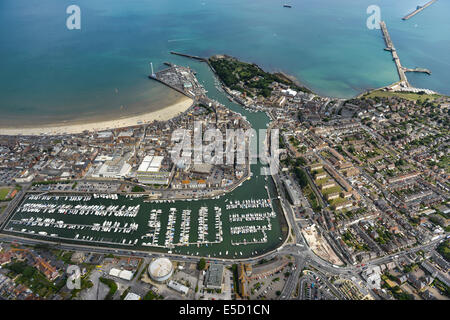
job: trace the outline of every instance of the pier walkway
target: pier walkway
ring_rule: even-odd
[[[428,2],[424,5],[422,6],[417,6],[417,9],[412,12],[401,19],[403,20],[407,20],[411,18],[417,14],[422,11],[426,8],[431,5],[438,0],[432,0]]]
[[[400,59],[394,46],[390,36],[385,22],[381,20],[380,25],[383,34],[386,45],[386,46],[385,50],[390,51],[392,55],[394,61],[399,75],[400,81],[409,87],[410,86],[408,82],[407,78],[405,74],[404,68],[402,67]]]
[[[385,22],[381,20],[380,26],[385,42],[386,46],[385,50],[391,52],[393,59],[395,63],[400,80],[400,84],[406,87],[411,87],[406,76],[406,72],[416,72],[425,73],[431,76],[431,71],[427,69],[423,68],[407,68],[402,66],[400,59],[391,38],[389,33]]]

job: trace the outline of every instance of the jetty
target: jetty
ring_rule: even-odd
[[[207,59],[198,56],[186,54],[173,51],[170,51],[170,54],[175,55],[176,55],[192,59],[197,60],[203,62],[207,62]]]
[[[423,68],[407,68],[403,67],[404,72],[414,72],[425,73],[429,75],[431,75],[431,71],[429,69]]]
[[[425,5],[421,6],[417,6],[416,10],[415,10],[409,14],[402,18],[402,20],[407,20],[411,18],[417,14],[422,11],[429,6],[436,2],[438,0],[432,0],[428,2]]]
[[[396,50],[392,41],[385,22],[381,20],[380,25],[383,34],[386,45],[386,46],[385,50],[391,52],[394,61],[397,69],[400,80],[404,84],[409,87],[410,86],[407,79],[404,69],[401,64],[401,62]]]
[[[416,72],[425,73],[431,76],[431,71],[427,69],[423,68],[414,68],[414,69],[403,67],[395,47],[389,33],[385,22],[381,20],[380,26],[385,42],[386,46],[385,50],[391,52],[393,59],[395,63],[400,80],[400,84],[406,87],[411,87],[406,76],[406,72]]]

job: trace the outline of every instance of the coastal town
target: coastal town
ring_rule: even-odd
[[[1,182],[6,185],[32,183],[32,190],[48,191],[68,190],[70,182],[80,180],[109,181],[111,186],[105,187],[103,191],[132,191],[133,188],[139,192],[145,192],[156,199],[163,194],[170,192],[173,198],[195,197],[191,190],[205,189],[204,194],[228,187],[249,174],[248,166],[236,164],[219,166],[199,164],[184,161],[184,157],[189,160],[196,150],[183,149],[178,163],[173,163],[171,152],[178,141],[173,135],[175,130],[193,130],[195,124],[200,126],[200,136],[212,126],[225,136],[227,130],[249,129],[249,125],[243,117],[206,97],[203,88],[199,86],[191,70],[180,67],[175,67],[186,74],[189,79],[182,79],[185,86],[196,84],[196,100],[189,109],[168,121],[158,121],[110,130],[59,135],[1,136]],[[89,185],[79,185],[70,189],[79,192],[88,191]],[[57,181],[68,186],[55,186]]]
[[[142,300],[168,299],[227,300],[337,300],[449,300],[449,164],[448,160],[450,98],[433,92],[394,91],[390,86],[370,91],[351,99],[327,98],[313,93],[286,74],[265,72],[257,66],[221,54],[204,60],[218,78],[214,88],[226,97],[226,104],[208,98],[208,92],[198,81],[193,69],[172,64],[150,77],[189,97],[194,102],[186,111],[167,121],[155,121],[116,129],[57,135],[6,135],[0,137],[0,224],[2,228],[0,258],[0,296],[4,299],[87,299]],[[182,138],[173,133],[181,129],[202,135],[211,127],[227,142],[227,130],[247,130],[253,127],[250,115],[264,112],[269,119],[266,129],[279,129],[280,162],[275,173],[265,177],[252,169],[250,152],[242,152],[245,162],[204,163],[195,161],[196,148],[179,150],[180,156],[174,162],[173,149]],[[238,159],[238,152],[249,149],[248,136],[232,145],[240,146],[231,153]],[[246,195],[235,197],[249,183],[254,183]],[[242,108],[240,113],[228,106],[228,102]],[[67,286],[68,281],[81,283],[77,288]],[[68,274],[69,266],[80,272]]]
[[[448,228],[449,198],[448,131],[450,98],[415,90],[402,94],[395,93],[390,86],[369,92],[349,100],[325,98],[278,83],[271,83],[266,87],[272,94],[263,100],[253,85],[257,78],[241,79],[235,83],[236,89],[229,93],[247,107],[269,112],[273,121],[271,125],[282,130],[280,142],[286,152],[281,156],[280,177],[294,216],[294,222],[300,229],[299,236],[306,240],[307,244],[314,253],[335,266],[353,265],[361,271],[362,280],[381,297],[407,298],[422,296],[419,292],[426,292],[427,298],[432,296],[425,281],[407,271],[422,265],[422,276],[432,271],[448,284],[448,261],[435,251],[419,250],[401,259],[400,254],[417,246],[428,247],[440,242],[438,250],[442,253],[448,245]],[[371,261],[382,260],[387,256],[393,256],[392,261],[385,265],[371,266]],[[243,63],[232,74],[238,79],[247,66]],[[222,57],[222,64],[233,64],[237,61],[229,57]],[[399,280],[404,275],[411,285],[402,286],[407,280]],[[432,265],[427,259],[435,260]]]

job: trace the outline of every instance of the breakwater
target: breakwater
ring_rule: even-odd
[[[417,6],[416,10],[415,10],[409,14],[403,17],[402,20],[407,20],[411,18],[422,11],[426,8],[431,5],[438,0],[432,0],[428,2],[425,5],[421,6]]]

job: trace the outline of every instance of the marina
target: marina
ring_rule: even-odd
[[[64,243],[148,251],[207,257],[236,258],[245,258],[276,249],[287,236],[287,227],[273,180],[260,176],[263,166],[259,161],[251,166],[251,178],[243,181],[228,193],[208,199],[194,198],[181,200],[167,199],[152,199],[138,195],[111,193],[59,194],[44,193],[46,194],[27,193],[10,216],[3,229],[4,233],[35,239]],[[251,124],[255,130],[267,128],[269,117],[263,112],[249,112],[236,103],[229,102],[225,93],[216,88],[218,80],[204,62],[196,62],[192,68],[204,77],[198,80],[205,85],[197,85],[196,91],[208,93],[208,97],[243,115]],[[170,69],[167,74],[161,76],[165,79],[171,78]],[[180,67],[178,72],[185,72]]]
[[[256,251],[264,251],[266,246],[271,247],[279,243],[280,231],[279,218],[268,198],[230,200],[224,199],[176,202],[176,206],[170,201],[144,202],[142,197],[128,197],[116,194],[70,195],[44,195],[28,194],[17,208],[4,230],[9,233],[41,238],[48,240],[95,245],[128,247],[136,249],[155,249],[169,252],[198,255],[213,252],[213,256],[244,256]],[[229,247],[240,245],[239,251],[230,252]]]

